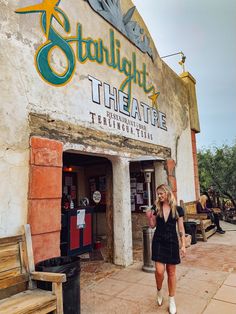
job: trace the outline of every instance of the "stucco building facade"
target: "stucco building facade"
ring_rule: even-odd
[[[86,196],[92,205],[92,192],[98,189],[101,193],[100,209],[96,211],[94,234],[106,236],[110,259],[116,264],[125,266],[132,263],[132,241],[140,222],[143,221],[142,205],[147,205],[147,190],[143,174],[144,167],[152,169],[151,196],[153,201],[155,197],[155,187],[162,183],[169,183],[179,200],[191,201],[199,196],[199,188],[196,149],[196,133],[200,132],[194,78],[186,71],[179,76],[170,69],[160,57],[146,26],[131,1],[86,1],[82,0],[54,1],[5,0],[0,3],[1,21],[1,47],[0,54],[1,90],[0,159],[1,175],[0,236],[7,236],[19,232],[21,226],[27,222],[31,224],[34,252],[36,261],[60,255],[61,211],[63,197],[69,193],[76,208]],[[69,173],[74,173],[75,183]]]

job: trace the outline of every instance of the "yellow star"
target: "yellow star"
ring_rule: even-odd
[[[157,99],[160,94],[160,92],[158,92],[156,93],[152,94],[154,95],[148,96],[149,100],[150,98],[152,102],[152,106],[157,108]]]
[[[14,12],[24,14],[38,12],[45,12],[46,14],[46,35],[47,39],[48,39],[50,27],[51,25],[52,16],[53,17],[63,26],[63,22],[62,22],[60,17],[58,13],[55,9],[58,4],[59,4],[60,0],[43,0],[43,2],[39,4],[34,5],[19,9]]]

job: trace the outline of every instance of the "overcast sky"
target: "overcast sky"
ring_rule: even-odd
[[[197,135],[197,144],[198,148],[217,146],[224,144],[232,145],[236,139],[236,0],[132,0],[144,20],[151,34],[160,56],[162,56],[181,51],[186,55],[186,71],[189,71],[197,81],[196,86],[201,129],[201,133]],[[178,65],[179,56],[171,57],[165,59],[166,63],[179,74],[182,68]]]

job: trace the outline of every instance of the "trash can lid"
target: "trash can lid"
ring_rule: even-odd
[[[40,266],[49,267],[60,266],[70,264],[77,261],[80,261],[80,257],[76,256],[58,256],[60,257],[55,257],[45,260],[41,261],[36,264],[36,266]]]

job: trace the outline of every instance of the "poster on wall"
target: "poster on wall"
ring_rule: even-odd
[[[136,197],[136,201],[138,205],[142,205],[143,203],[143,195],[141,194],[137,194]]]
[[[147,187],[145,181],[144,174],[142,171],[136,172],[131,172],[130,184],[131,204],[131,211],[141,212],[143,211],[141,207],[142,206],[148,205],[148,198]],[[151,187],[151,196],[152,194],[152,185]]]
[[[143,194],[143,199],[146,200],[148,199],[148,195],[147,191],[144,191]]]
[[[130,178],[130,184],[131,188],[135,188],[136,190],[136,178]]]
[[[137,183],[137,193],[143,193],[143,183]]]
[[[85,228],[85,209],[79,209],[81,210],[77,210],[77,229],[80,229]]]
[[[91,206],[92,205],[96,205],[95,207],[95,211],[100,211],[104,212],[106,209],[106,176],[104,175],[100,175],[102,176],[96,176],[89,178],[90,199]],[[96,204],[93,199],[93,195],[95,191],[99,191],[101,198],[99,204]]]

